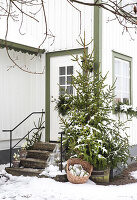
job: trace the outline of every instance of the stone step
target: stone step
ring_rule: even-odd
[[[42,173],[43,170],[42,169],[38,169],[26,168],[11,168],[7,167],[9,168],[5,168],[6,172],[13,175],[14,176],[21,176],[19,175],[28,176],[35,176],[39,177],[39,174]]]
[[[41,169],[44,169],[46,166],[46,161],[40,159],[30,158],[25,158],[23,159],[24,158],[20,159],[20,165],[24,167],[25,168]]]
[[[38,142],[34,144],[33,149],[34,150],[40,150],[49,151],[53,151],[56,145],[56,143],[40,142]]]
[[[14,176],[21,176],[19,175],[28,176],[35,176],[41,178],[49,178],[49,177],[44,175],[40,175],[43,171],[42,169],[38,169],[26,168],[11,168],[7,167],[9,168],[5,168],[6,172],[13,175]],[[67,176],[66,174],[64,175],[58,175],[55,177],[50,177],[53,179],[60,182],[68,182]]]
[[[47,151],[42,150],[44,151],[38,150],[28,150],[27,153],[27,158],[34,158],[43,160],[47,160],[50,154],[50,153],[51,152]]]

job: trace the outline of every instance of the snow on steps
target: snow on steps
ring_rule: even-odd
[[[38,169],[26,168],[6,168],[7,173],[12,174],[14,176],[22,176],[20,175],[27,176],[35,176],[39,178],[50,178],[47,176],[43,175],[39,175],[44,171],[42,169]],[[55,177],[50,177],[51,178],[57,181],[62,182],[68,182],[67,176],[66,174],[64,175],[58,175]]]
[[[54,149],[56,145],[55,143],[46,143],[40,142],[35,144],[32,150],[28,150],[27,154],[27,158],[21,159],[20,166],[22,167],[18,168],[7,168],[5,169],[7,173],[11,174],[14,176],[21,176],[19,175],[28,176],[36,176],[42,178],[50,178],[44,175],[40,175],[38,174],[42,173],[45,168],[47,164],[46,161],[48,158],[50,154]],[[55,177],[53,177],[54,180],[64,182],[68,181],[66,175],[58,175]]]

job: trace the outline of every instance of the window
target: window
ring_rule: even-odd
[[[61,95],[65,93],[66,90],[68,94],[73,94],[73,86],[71,85],[72,81],[73,67],[74,66],[62,66],[64,67],[59,67],[59,81],[60,89],[59,94]]]
[[[116,54],[115,56],[114,54],[114,60],[113,58],[114,66],[114,81],[116,81],[115,84],[115,88],[114,92],[115,96],[115,102],[120,102],[130,104],[131,102],[131,58],[129,57],[124,56],[120,54]]]

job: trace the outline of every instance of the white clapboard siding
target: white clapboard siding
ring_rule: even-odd
[[[129,142],[131,146],[134,145],[136,145],[137,143],[137,130],[136,132],[137,128],[137,117],[131,117],[129,114],[128,116],[124,113],[119,113],[114,115],[113,114],[113,118],[116,120],[120,119],[121,122],[125,122],[125,126],[126,128],[124,132],[128,135],[129,138]],[[121,135],[125,137],[125,134]]]
[[[114,51],[131,57],[132,59],[132,70],[131,68],[132,74],[131,76],[132,78],[131,82],[132,86],[132,97],[133,107],[137,107],[137,77],[136,79],[137,69],[136,65],[137,61],[137,57],[136,55],[137,49],[137,35],[135,34],[135,30],[129,30],[131,35],[131,37],[128,32],[124,31],[124,33],[122,33],[123,31],[123,27],[118,24],[116,20],[112,21],[111,21],[107,23],[108,17],[109,15],[109,19],[113,19],[115,17],[109,13],[105,11],[103,11],[102,16],[102,72],[104,76],[108,71],[108,77],[106,83],[110,85],[112,85],[112,51]],[[137,144],[137,119],[135,116],[130,123],[129,121],[128,123],[129,129],[127,129],[128,134],[130,137],[130,144],[133,145]],[[126,115],[121,114],[121,120],[126,120]],[[130,39],[132,38],[136,39],[134,40]]]
[[[47,30],[48,36],[41,48],[45,48],[48,51],[54,51],[68,49],[72,49],[80,47],[76,40],[79,39],[79,35],[83,36],[85,30],[88,43],[93,37],[93,8],[73,3],[73,6],[65,0],[47,0],[45,3],[45,7],[47,23]],[[40,21],[37,22],[31,18],[24,16],[22,25],[20,31],[23,34],[19,34],[20,22],[13,22],[13,20],[9,18],[9,27],[7,39],[11,41],[35,47],[39,47],[39,46],[43,41],[45,37],[46,29],[45,23],[42,10],[37,14],[36,18]],[[6,28],[6,18],[1,18],[0,23],[1,27],[4,27],[0,31],[0,38],[3,39],[5,38]],[[32,7],[34,6],[27,7],[23,6],[24,11],[35,13],[38,9],[38,7]],[[81,23],[80,20],[80,12],[81,14]],[[51,35],[56,36],[51,38]]]
[[[81,34],[82,38],[85,30],[87,40],[89,41],[92,39],[93,35],[93,8],[76,4],[73,4],[73,6],[68,3],[68,1],[60,0],[57,1],[53,0],[49,0],[51,1],[47,1],[48,6],[47,7],[47,15],[48,27],[55,36],[55,40],[53,44],[54,45],[51,45],[53,40],[53,38],[49,39],[48,45],[46,45],[47,49],[50,51],[60,50],[67,49],[72,49],[80,47],[77,42],[76,40],[79,39],[79,35]],[[81,22],[80,19],[80,14],[81,16]]]
[[[6,149],[8,144],[6,141],[9,140],[9,133],[3,133],[2,130],[5,129],[12,129],[19,123],[28,115],[32,112],[37,111],[42,111],[42,109],[45,109],[45,74],[40,75],[36,75],[28,73],[22,71],[16,67],[13,67],[8,71],[9,66],[13,66],[13,64],[7,55],[6,50],[4,49],[0,49],[0,149]],[[15,52],[14,50],[11,50],[10,53],[13,59],[15,59],[20,66],[26,66],[26,69],[29,65],[32,71],[41,72],[45,65],[45,58],[44,54],[41,58],[19,52]],[[32,117],[28,120],[13,133],[13,139],[21,137],[28,132],[33,125],[34,119],[39,117]],[[31,60],[32,56],[34,58]]]

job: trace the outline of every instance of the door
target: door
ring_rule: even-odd
[[[64,56],[55,56],[50,58],[50,141],[57,141],[59,136],[58,132],[62,131],[59,117],[57,110],[55,110],[56,102],[55,104],[54,99],[58,99],[59,95],[64,93],[64,90],[68,90],[66,91],[70,94],[74,94],[74,89],[71,85],[72,73],[75,77],[80,68],[77,62],[72,61],[72,56],[70,55],[66,55]]]

